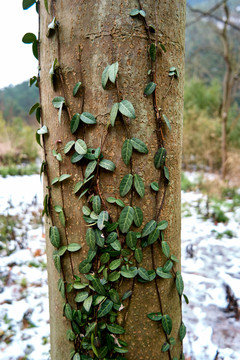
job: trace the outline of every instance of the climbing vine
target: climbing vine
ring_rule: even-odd
[[[149,79],[148,83],[143,85],[143,95],[152,98],[158,148],[152,161],[159,172],[159,178],[147,185],[156,193],[156,209],[154,218],[145,224],[141,208],[133,204],[135,192],[140,198],[144,198],[145,188],[144,180],[134,168],[132,157],[133,151],[142,156],[148,157],[148,149],[144,141],[131,134],[131,123],[136,116],[133,104],[127,99],[121,97],[118,84],[119,64],[117,60],[103,69],[101,83],[104,90],[114,86],[117,94],[117,101],[113,105],[109,115],[110,121],[98,147],[94,148],[76,135],[78,129],[82,128],[87,131],[86,125],[95,125],[98,119],[91,113],[84,111],[84,97],[80,113],[71,114],[70,100],[65,97],[64,78],[61,67],[59,32],[60,21],[57,17],[55,2],[53,3],[54,17],[48,27],[46,34],[50,41],[58,41],[58,58],[53,59],[49,74],[49,79],[55,92],[57,82],[60,83],[63,96],[54,96],[51,104],[58,112],[58,121],[61,126],[62,111],[67,111],[70,124],[70,132],[75,137],[64,145],[58,140],[52,153],[58,163],[58,172],[54,178],[50,179],[45,141],[48,130],[41,117],[41,88],[40,92],[40,103],[34,104],[30,110],[31,114],[35,112],[37,120],[41,127],[37,130],[36,139],[39,145],[43,147],[44,158],[40,172],[46,175],[47,185],[43,212],[50,220],[49,239],[54,248],[53,260],[59,275],[58,288],[64,300],[63,314],[69,321],[69,329],[66,334],[67,338],[74,345],[69,357],[74,360],[111,359],[125,360],[128,344],[120,337],[125,333],[124,324],[118,324],[118,314],[124,307],[128,307],[136,282],[143,283],[154,281],[159,304],[159,311],[146,314],[146,321],[158,322],[165,335],[165,341],[161,346],[162,352],[166,352],[171,360],[184,360],[183,350],[177,359],[171,353],[176,341],[175,337],[171,336],[173,319],[163,311],[163,304],[156,280],[160,278],[164,281],[174,278],[180,304],[182,295],[188,303],[187,296],[183,294],[184,286],[180,271],[176,271],[176,265],[179,260],[171,253],[169,245],[163,236],[168,224],[167,220],[160,219],[169,183],[171,179],[167,165],[167,152],[164,135],[166,128],[171,132],[171,124],[161,104],[158,104],[156,76],[156,62],[159,52],[163,55],[167,51],[164,45],[157,40],[154,26],[148,24],[146,14],[140,0],[138,0],[139,8],[132,9],[129,15],[135,21],[141,21],[145,27],[148,45]],[[81,244],[69,242],[66,225],[63,185],[72,175],[62,173],[61,164],[64,156],[71,156],[71,162],[81,168],[82,178],[75,185],[73,191],[76,196],[84,199],[85,204],[82,208],[82,215],[87,227],[85,240],[89,250],[87,256],[78,266],[79,273],[75,274],[71,256],[73,252],[81,251]],[[100,178],[102,171],[112,173],[116,168],[115,163],[105,157],[104,152],[107,136],[118,121],[125,131],[125,138],[121,150],[121,158],[130,171],[121,179],[119,193],[121,199],[130,194],[128,204],[119,198],[111,197],[105,198],[100,188],[101,183]],[[40,61],[40,36],[28,33],[23,36],[23,43],[32,44],[33,54]],[[144,250],[147,246],[151,248],[153,268],[148,270],[141,266]],[[179,76],[177,68],[171,67],[169,71],[169,86],[163,96],[162,102],[167,96]],[[155,265],[153,245],[158,245],[166,261],[161,268]],[[69,255],[73,280],[68,281],[61,262],[66,254]],[[118,220],[113,223],[108,204],[114,204],[120,211]],[[39,0],[23,0],[23,10],[35,4],[37,12],[40,13]],[[131,282],[131,289],[121,295],[119,289],[124,278]],[[52,187],[57,187],[60,193],[61,204],[55,204],[52,197]],[[79,80],[72,89],[72,96],[75,97],[81,89],[83,79]],[[54,222],[56,214],[64,231],[64,245],[58,228]],[[185,324],[181,322],[178,335],[181,343],[186,333]],[[30,79],[30,86],[40,86],[39,75]],[[48,1],[44,0],[45,8],[48,13]],[[74,304],[69,300],[74,297]]]

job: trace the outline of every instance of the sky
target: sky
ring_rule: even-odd
[[[22,39],[23,35],[28,32],[31,32],[37,35],[38,29],[38,18],[35,10],[35,6],[33,6],[29,9],[24,11],[22,8],[22,0],[0,0],[0,89],[10,85],[15,85],[27,80],[31,77],[37,74],[37,68],[38,64],[37,61],[32,54],[31,44],[23,44]]]

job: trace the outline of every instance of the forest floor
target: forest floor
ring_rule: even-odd
[[[187,328],[187,335],[184,341],[185,356],[187,360],[240,360],[240,322],[239,318],[240,280],[240,192],[226,193],[224,200],[209,198],[197,189],[193,191],[182,191],[182,267],[185,284],[185,291],[191,303],[183,306],[183,320]],[[45,249],[45,241],[41,216],[42,201],[41,184],[38,175],[29,176],[0,178],[0,300],[0,360],[50,360],[48,297]],[[194,180],[192,174],[187,174],[188,179]]]

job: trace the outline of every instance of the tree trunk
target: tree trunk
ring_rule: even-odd
[[[113,1],[107,0],[72,0],[58,1],[51,1],[48,15],[42,0],[40,12],[40,89],[42,112],[42,125],[48,126],[48,134],[44,135],[44,153],[47,164],[45,180],[46,192],[50,196],[49,207],[49,215],[46,219],[46,235],[50,226],[56,225],[60,231],[62,244],[79,243],[83,247],[77,253],[67,252],[61,257],[62,269],[61,277],[66,284],[74,281],[73,275],[81,276],[78,270],[79,263],[86,258],[89,249],[85,240],[85,233],[89,228],[82,217],[82,205],[89,205],[89,196],[99,194],[102,199],[102,210],[108,209],[112,222],[117,221],[122,208],[105,200],[109,197],[120,198],[127,205],[138,206],[142,209],[144,218],[142,228],[133,227],[130,229],[140,232],[148,221],[153,220],[168,220],[168,227],[164,232],[164,239],[170,245],[170,253],[180,259],[180,185],[183,103],[185,1],[169,0],[165,1],[147,0],[142,5],[140,1],[126,0]],[[182,348],[178,333],[181,322],[181,300],[175,285],[176,271],[181,269],[177,262],[173,266],[172,279],[163,279],[158,276],[152,281],[141,283],[136,279],[124,279],[114,284],[121,294],[128,290],[132,290],[132,296],[123,302],[124,309],[118,312],[118,324],[122,325],[126,331],[121,338],[128,343],[128,354],[123,354],[128,360],[155,359],[171,359],[175,356],[180,360]],[[74,302],[75,293],[67,293],[67,299],[61,298],[58,289],[59,274],[55,268],[52,258],[53,248],[47,235],[48,276],[49,286],[51,339],[51,359],[68,359],[74,344],[66,339],[66,332],[71,326],[70,321],[63,316],[63,304],[67,302],[75,309],[79,309]],[[73,192],[73,188],[79,180],[83,180],[86,163],[71,164],[72,153],[65,155],[63,149],[67,142],[83,138],[88,147],[96,148],[100,146],[105,159],[112,160],[116,165],[116,170],[112,172],[105,170],[96,173],[94,187],[80,199]],[[135,266],[151,270],[163,265],[168,258],[161,252],[160,240],[143,249],[143,262]],[[145,195],[142,199],[133,189],[124,197],[119,196],[119,186],[123,176],[129,173],[141,175],[145,186]],[[130,163],[127,167],[121,159],[121,149],[125,139],[134,137],[144,141],[148,148],[148,154],[143,154],[134,150]],[[126,99],[133,104],[136,114],[136,119],[129,119],[119,113],[114,127],[108,124],[112,104]],[[70,130],[70,121],[74,113],[90,112],[98,120],[96,125],[82,125],[73,136]],[[105,91],[101,85],[101,78],[104,67],[117,61],[120,63],[116,84],[108,84]],[[159,322],[148,320],[147,313],[158,312],[170,315],[173,322],[173,328],[170,336],[165,333]],[[160,170],[155,168],[153,159],[159,146],[167,149],[166,165],[170,173],[169,186],[163,174],[163,166]],[[58,111],[52,104],[52,99],[57,96],[65,97],[66,105],[63,109],[60,125],[58,118]],[[61,67],[56,72],[56,83],[54,89],[51,83],[49,72],[55,57]],[[60,26],[50,37],[46,37],[48,25],[55,16]],[[143,95],[144,89],[151,79],[157,84],[156,91],[147,97]],[[60,205],[64,210],[66,221],[66,229],[61,225],[58,214],[54,210],[55,205]],[[156,42],[157,47],[156,62],[149,60],[149,42]],[[171,349],[163,353],[161,347],[172,335],[176,340],[176,345]],[[71,178],[51,186],[51,180],[63,174],[70,174]],[[140,15],[132,17],[128,14],[135,8],[141,9],[141,5],[146,12],[146,19]],[[160,189],[158,194],[149,187],[153,181],[159,182]],[[76,96],[73,96],[73,88],[79,80],[83,83]],[[169,67],[177,67],[180,75],[169,76]],[[171,120],[171,132],[163,120],[163,113]],[[52,150],[62,154],[63,161],[59,162],[53,155]],[[149,23],[155,27],[156,33],[149,33]],[[124,246],[124,234],[120,234],[122,246]],[[159,42],[165,46],[166,52],[159,46]],[[147,74],[152,65],[153,74]]]

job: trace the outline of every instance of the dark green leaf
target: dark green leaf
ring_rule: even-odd
[[[120,347],[115,346],[114,349],[115,352],[120,353],[127,353],[128,351],[126,348]]]
[[[62,174],[59,178],[59,182],[61,182],[71,177],[71,175],[67,174]]]
[[[86,259],[82,261],[79,266],[79,272],[83,274],[87,274],[90,270],[92,266],[92,264],[88,262],[88,260]]]
[[[163,220],[161,221],[157,224],[157,228],[162,231],[163,230],[165,230],[168,226],[168,221],[167,220]]]
[[[124,328],[117,324],[113,323],[114,324],[107,324],[107,328],[109,331],[110,332],[114,334],[120,335],[125,333],[125,329]]]
[[[181,297],[182,293],[183,295],[184,285],[181,273],[178,270],[176,273],[176,287],[178,292]]]
[[[120,251],[121,249],[121,244],[119,240],[116,240],[110,244],[113,249],[117,251]]]
[[[153,190],[157,192],[159,191],[159,186],[157,182],[152,182],[150,185],[152,189]]]
[[[67,246],[67,250],[70,252],[75,252],[81,249],[81,245],[77,243],[72,243]]]
[[[85,155],[81,155],[75,152],[71,158],[71,163],[74,163],[72,164],[76,163],[81,160],[84,156]],[[79,181],[78,184],[80,183]]]
[[[164,332],[168,335],[170,335],[172,330],[172,321],[169,315],[163,315],[161,321],[162,321],[162,325]]]
[[[100,213],[101,209],[101,200],[99,195],[97,195],[93,197],[92,205],[94,212],[98,215]]]
[[[144,91],[144,95],[148,96],[149,95],[153,93],[154,92],[156,88],[156,84],[153,82],[149,82],[151,83],[148,83]]]
[[[91,250],[93,249],[89,249],[87,257],[87,260],[90,262],[93,260],[97,253],[96,248],[95,249]]]
[[[90,113],[86,112],[83,112],[80,116],[81,121],[87,124],[96,124],[96,120],[94,116]]]
[[[147,154],[148,153],[148,149],[145,143],[139,139],[137,138],[132,138],[131,141],[131,143],[134,149],[141,153]]]
[[[183,296],[187,305],[189,304],[189,300],[187,296],[184,294],[183,295]]]
[[[110,122],[113,127],[115,124],[116,118],[118,113],[119,107],[119,103],[115,103],[112,107],[110,114]]]
[[[102,211],[99,215],[97,223],[98,229],[101,230],[105,227],[105,222],[108,221],[109,217],[109,215],[107,211]]]
[[[71,141],[70,141],[65,145],[64,149],[64,153],[66,154],[70,151],[72,147],[75,143],[75,141],[73,140]]]
[[[131,102],[127,100],[124,100],[120,102],[119,107],[119,111],[124,115],[129,118],[134,119],[136,118],[135,111],[133,106]]]
[[[103,253],[100,258],[101,265],[102,264],[106,264],[110,259],[110,257],[109,253]]]
[[[165,178],[169,181],[169,170],[165,165],[164,167],[164,174]]]
[[[122,297],[122,301],[126,300],[128,298],[132,295],[132,290],[129,290],[125,292]]]
[[[64,228],[65,226],[65,216],[63,210],[60,212],[59,213],[59,218],[60,222]]]
[[[145,192],[144,183],[141,177],[137,174],[135,174],[134,177],[134,186],[136,190],[140,197],[144,197]]]
[[[93,173],[97,165],[97,161],[96,160],[89,162],[89,163],[86,168],[85,173],[85,175],[84,173],[86,179]]]
[[[126,238],[126,242],[128,246],[131,250],[135,250],[137,243],[138,240],[137,237],[136,233],[132,231],[129,231],[127,234]]]
[[[90,249],[94,250],[95,248],[96,242],[95,233],[93,229],[91,228],[89,228],[86,233],[86,241],[87,245],[91,248]]]
[[[81,82],[77,82],[75,86],[74,87],[73,92],[73,96],[76,96],[79,89],[82,84]]]
[[[114,163],[112,161],[105,159],[104,159],[100,161],[99,166],[105,169],[110,171],[114,171],[116,167]]]
[[[175,262],[179,262],[178,258],[174,255],[171,255],[170,259]]]
[[[124,176],[120,184],[120,195],[123,197],[129,192],[132,186],[133,182],[133,176],[132,174],[128,174]]]
[[[137,275],[138,271],[139,270],[135,267],[131,267],[128,269],[127,270],[126,266],[122,266],[121,271],[121,275],[126,278],[133,278]]]
[[[153,313],[147,314],[147,317],[151,320],[156,321],[160,321],[162,318],[162,314],[159,312],[155,312],[157,313]]]
[[[73,331],[71,330],[67,330],[67,339],[70,341],[74,341],[76,337]]]
[[[77,113],[72,117],[70,124],[70,129],[72,134],[76,132],[79,126],[80,122],[80,115],[81,114]]]
[[[168,261],[164,264],[163,269],[164,272],[168,272],[172,269],[173,263],[171,260],[166,260]]]
[[[105,288],[104,287],[98,278],[93,278],[92,283],[92,285],[98,294],[105,296],[106,294]]]
[[[166,352],[170,349],[170,345],[169,344],[165,342],[162,347],[161,350],[162,352]]]
[[[44,0],[44,3],[46,11],[49,13],[48,6],[48,0]],[[75,359],[74,358],[74,360],[75,360]]]
[[[120,277],[120,273],[116,271],[112,272],[108,277],[108,280],[112,282],[113,282],[117,281]]]
[[[119,294],[118,293],[115,289],[111,288],[109,291],[109,293],[111,300],[115,303],[119,304],[120,302]]]
[[[57,254],[53,254],[53,258],[54,264],[59,274],[60,272],[61,274],[61,260],[59,255]]]
[[[112,270],[112,271],[117,269],[121,264],[121,259],[115,259],[117,260],[113,260],[109,265],[110,270]]]
[[[156,169],[161,169],[159,168],[165,164],[166,152],[165,148],[159,148],[157,152],[154,157],[154,164]]]
[[[102,77],[102,86],[104,90],[106,87],[106,86],[108,79],[108,73],[110,66],[111,65],[107,65],[105,69],[103,70]]]
[[[130,160],[132,155],[133,147],[131,143],[131,140],[130,139],[126,139],[123,144],[121,153],[123,161],[126,165],[129,165]]]
[[[127,233],[132,224],[133,220],[134,212],[133,208],[131,206],[127,206],[121,211],[119,219],[119,227],[121,232],[123,233]]]
[[[157,225],[157,224],[155,220],[152,220],[148,222],[144,227],[142,232],[141,237],[144,237],[148,235],[153,231],[154,231]]]
[[[118,237],[118,236],[116,232],[111,232],[108,236],[106,240],[106,243],[109,244],[110,244],[115,241]]]
[[[100,308],[97,314],[97,316],[98,318],[103,317],[109,313],[112,309],[113,305],[113,302],[110,300],[106,299],[100,306]]]
[[[38,42],[36,39],[32,44],[32,51],[34,56],[38,61]]]
[[[138,263],[141,263],[142,261],[143,255],[142,250],[141,248],[137,248],[134,253],[135,258]]]
[[[23,0],[22,4],[23,10],[25,10],[32,6],[32,5],[36,3],[36,0]]]
[[[139,15],[140,11],[138,9],[135,9],[131,10],[131,11],[129,15],[133,17]]]
[[[141,278],[147,281],[151,280],[149,278],[149,276],[147,270],[142,267],[139,267],[138,269],[138,273]]]
[[[171,131],[171,125],[169,120],[165,114],[162,115],[162,116],[166,124],[170,131]]]
[[[66,303],[64,311],[65,313],[66,318],[70,320],[73,320],[72,308],[71,307],[68,303],[67,305]]]
[[[86,299],[87,299],[89,294],[87,293],[89,292],[84,291],[79,293],[78,293],[75,298],[75,302],[82,302]]]
[[[165,279],[172,278],[172,277],[171,273],[165,272],[164,272],[162,267],[158,267],[156,270],[157,275],[160,277]]]
[[[180,341],[184,341],[183,340],[186,334],[186,327],[182,321],[179,331],[179,335]]]
[[[168,243],[166,241],[162,241],[161,245],[162,247],[163,254],[167,257],[169,257],[170,253],[170,249]]]
[[[33,114],[37,109],[38,107],[39,109],[40,105],[39,103],[35,103],[30,109],[29,111],[29,115]]]
[[[59,248],[61,243],[60,234],[58,228],[55,226],[51,226],[50,229],[49,233],[50,235],[50,241],[53,246],[57,248]]]
[[[151,232],[148,237],[148,245],[151,245],[159,238],[160,234],[160,229],[159,231],[156,227],[156,229],[153,229],[155,230]]]
[[[142,224],[143,218],[143,214],[141,208],[140,208],[136,206],[133,207],[134,211],[134,215],[133,218],[134,224],[137,226],[135,227],[140,227]]]
[[[159,43],[159,44],[162,50],[165,52],[167,51],[165,46],[160,42]]]
[[[156,45],[153,43],[151,43],[149,50],[150,57],[152,61],[155,61],[156,59]]]
[[[111,65],[110,66],[108,70],[108,74],[109,80],[113,83],[115,83],[116,77],[118,72],[119,64],[120,63],[116,62]]]
[[[104,245],[104,240],[105,242],[104,236],[99,229],[95,229],[96,244],[100,247],[103,247]]]
[[[30,44],[34,42],[35,40],[36,42],[36,36],[32,33],[27,33],[23,36],[22,41],[22,42],[26,44]]]

